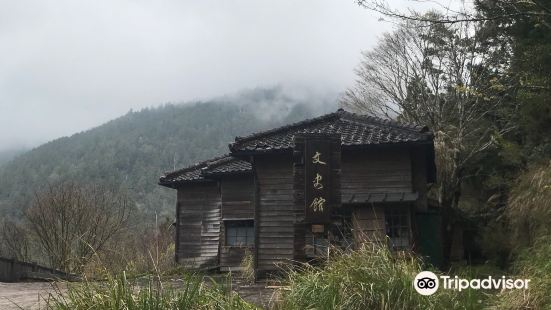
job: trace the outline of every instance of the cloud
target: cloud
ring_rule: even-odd
[[[110,1],[106,0],[82,1],[56,0],[15,0],[2,2],[0,16],[0,149],[15,146],[28,146],[90,128],[128,111],[158,104],[219,96],[247,88],[287,85],[317,91],[342,91],[354,81],[353,69],[359,61],[360,51],[374,46],[378,35],[391,28],[391,24],[378,22],[376,15],[357,6],[354,1],[330,0],[290,0],[268,1],[251,0],[219,1],[208,0],[198,1],[166,0],[155,1],[133,0]]]

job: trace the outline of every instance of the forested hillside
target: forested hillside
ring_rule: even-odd
[[[61,181],[77,181],[81,183],[94,183],[129,191],[141,209],[147,213],[156,211],[161,214],[169,215],[173,213],[174,192],[157,185],[158,178],[164,172],[185,166],[227,152],[227,145],[237,136],[299,120],[336,109],[335,98],[317,99],[298,99],[294,96],[288,96],[279,88],[266,90],[260,89],[244,92],[238,95],[197,102],[178,104],[167,104],[157,108],[146,109],[136,112],[129,112],[125,115],[93,129],[49,142],[21,155],[0,168],[0,214],[16,216],[27,206],[29,197],[46,184]]]
[[[0,151],[0,167],[13,159],[17,156],[25,152],[27,150],[24,148],[13,148],[15,149],[11,149]]]

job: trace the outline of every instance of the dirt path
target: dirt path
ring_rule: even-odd
[[[45,282],[32,282],[6,283],[0,282],[0,309],[4,310],[19,309],[44,309],[44,301],[43,299],[48,297],[49,292],[52,292],[52,284]]]

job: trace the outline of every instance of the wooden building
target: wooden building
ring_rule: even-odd
[[[229,147],[231,154],[163,175],[158,184],[177,189],[177,220],[176,261],[189,266],[228,269],[237,268],[247,251],[253,255],[257,274],[261,275],[278,270],[277,264],[295,261],[305,261],[325,254],[330,243],[348,249],[367,241],[387,240],[391,248],[397,250],[411,249],[433,255],[423,249],[423,244],[436,244],[440,234],[439,229],[418,229],[417,222],[426,223],[426,218],[418,219],[428,213],[427,200],[427,188],[435,179],[433,134],[426,128],[340,111],[245,137],[237,137]]]

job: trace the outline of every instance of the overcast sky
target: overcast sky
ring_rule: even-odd
[[[33,146],[51,139],[93,127],[129,111],[169,102],[178,102],[230,94],[243,89],[279,85],[318,91],[341,92],[355,80],[353,70],[360,58],[360,52],[374,46],[378,36],[393,26],[378,20],[380,16],[357,6],[354,0],[279,0],[275,1],[245,0],[219,1],[150,0],[100,0],[82,1],[66,0],[0,1],[0,150],[22,146]]]

